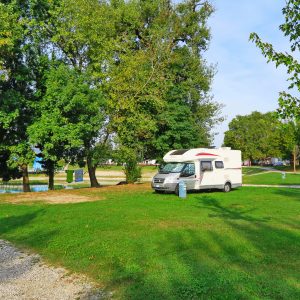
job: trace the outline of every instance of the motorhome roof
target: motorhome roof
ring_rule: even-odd
[[[215,159],[224,157],[226,154],[226,152],[231,150],[231,148],[227,147],[217,148],[219,149],[201,148],[192,149],[186,150],[188,149],[173,150],[167,153],[163,158],[165,162],[180,162],[191,161],[204,158],[207,159]]]

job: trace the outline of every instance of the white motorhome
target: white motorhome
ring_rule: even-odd
[[[185,182],[187,190],[218,189],[228,192],[232,189],[242,185],[241,158],[241,151],[232,149],[227,147],[221,147],[223,148],[215,149],[201,148],[193,149],[173,150],[167,153],[163,159],[165,163],[158,173],[154,177],[152,181],[152,188],[158,192],[174,192],[178,195],[179,184],[182,179]]]

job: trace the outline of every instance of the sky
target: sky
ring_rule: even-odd
[[[227,118],[221,125],[215,127],[213,130],[217,134],[215,138],[214,145],[218,147],[222,145],[223,141],[224,133],[228,128],[228,123],[237,115],[246,115],[256,110],[261,112],[265,112],[275,110],[277,106],[278,95],[280,91],[286,90],[288,85],[286,81],[287,74],[284,68],[280,68],[276,69],[275,65],[267,62],[254,43],[249,41],[249,36],[251,32],[256,32],[264,41],[272,43],[276,50],[284,51],[288,51],[288,40],[278,28],[284,21],[282,10],[286,0],[211,0],[216,10],[214,14],[209,21],[209,25],[211,28],[212,39],[208,50],[205,54],[205,58],[209,64],[217,64],[217,74],[215,75],[211,93],[213,94],[214,100],[225,105],[221,113]]]

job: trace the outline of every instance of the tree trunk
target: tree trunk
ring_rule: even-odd
[[[297,146],[294,146],[293,155],[293,165],[294,173],[296,173],[296,167],[297,153]]]
[[[49,190],[54,190],[54,172],[55,174],[54,170],[55,172],[54,167],[54,163],[53,165],[51,164],[50,168],[49,166],[48,174],[49,178],[48,187]]]
[[[96,175],[96,166],[93,166],[92,161],[88,156],[87,160],[87,164],[88,170],[90,181],[91,187],[100,187],[100,185],[97,180]]]
[[[23,192],[31,192],[30,185],[29,181],[28,168],[27,164],[23,164],[21,167],[23,180]]]

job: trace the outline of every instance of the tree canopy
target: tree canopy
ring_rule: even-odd
[[[207,50],[211,36],[207,21],[214,10],[209,1],[187,0],[175,4],[167,0],[112,0],[108,1],[86,0],[41,1],[27,0],[23,1],[0,1],[0,133],[3,137],[0,147],[1,163],[14,173],[13,168],[23,168],[25,177],[28,164],[34,155],[33,147],[39,148],[49,172],[52,189],[55,165],[60,159],[80,163],[87,163],[92,186],[99,186],[94,172],[97,166],[107,155],[112,139],[118,161],[124,163],[128,182],[138,179],[137,161],[147,158],[160,158],[171,148],[184,148],[210,145],[212,136],[211,127],[221,120],[220,115],[221,106],[212,100],[210,92],[214,69],[203,59],[203,53]]]
[[[242,150],[242,156],[244,160],[259,160],[271,157],[280,157],[284,156],[289,146],[288,146],[291,133],[289,129],[285,127],[286,131],[283,131],[283,124],[276,117],[275,113],[270,112],[265,114],[258,112],[254,112],[244,116],[236,116],[229,124],[229,130],[225,132],[224,141],[224,145],[237,149]]]

